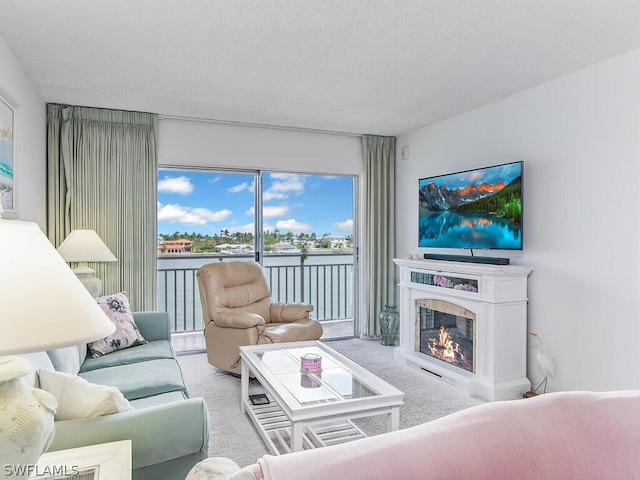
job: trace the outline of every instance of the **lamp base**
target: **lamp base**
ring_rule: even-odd
[[[2,356],[0,360],[0,403],[2,410],[0,417],[0,457],[3,463],[0,478],[19,479],[26,478],[42,454],[50,446],[54,436],[54,415],[57,403],[54,397],[47,392],[26,385],[20,378],[31,371],[31,366],[28,361],[21,357],[13,356]]]
[[[103,282],[99,278],[95,277],[95,270],[91,268],[82,266],[73,269],[73,271],[85,287],[94,298],[101,297],[103,293]]]

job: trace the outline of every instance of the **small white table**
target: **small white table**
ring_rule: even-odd
[[[399,409],[403,402],[404,393],[319,341],[240,346],[241,366],[241,409],[248,414],[274,455],[340,443],[367,436],[350,420],[375,415],[388,415],[387,431],[397,430],[399,426]],[[254,405],[249,399],[249,380],[250,372],[255,376],[266,391],[270,404]],[[308,353],[322,355],[322,372],[310,374],[301,372],[301,356]]]
[[[49,452],[42,455],[34,471],[28,479],[47,480],[59,480],[63,479],[76,480],[131,480],[132,469],[131,464],[131,440],[120,441],[93,445],[64,450]]]

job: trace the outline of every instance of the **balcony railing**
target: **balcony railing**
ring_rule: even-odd
[[[263,260],[265,274],[271,293],[272,299],[277,302],[307,302],[315,307],[310,317],[321,321],[353,318],[354,265],[352,253],[337,253],[317,254],[308,254],[306,259],[294,254],[265,254]],[[213,262],[230,261],[253,261],[253,255],[174,254],[158,256],[158,308],[168,312],[173,322],[172,329],[174,333],[200,331],[203,327],[202,313],[196,273],[200,266]]]

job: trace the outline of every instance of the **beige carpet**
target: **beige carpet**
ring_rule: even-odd
[[[229,457],[242,466],[252,463],[269,451],[248,417],[240,412],[240,379],[224,373],[209,365],[204,354],[179,356],[179,361],[182,366],[186,383],[192,397],[204,397],[209,409],[211,420],[210,456],[220,456]],[[460,393],[453,387],[413,368],[397,364],[393,358],[393,347],[382,346],[378,341],[349,340],[326,342],[329,346],[356,362],[405,393],[404,403],[400,411],[400,429],[405,428],[435,419],[453,412],[485,402],[476,398],[470,398]],[[386,431],[386,419],[380,416],[358,420],[358,424],[369,436]]]

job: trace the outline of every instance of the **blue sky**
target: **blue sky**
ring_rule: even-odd
[[[254,232],[254,176],[250,174],[169,170],[160,169],[158,173],[158,234],[170,234],[176,231],[189,233],[196,232],[212,235],[226,229],[232,232]],[[316,233],[319,237],[328,233],[334,235],[351,235],[353,231],[353,178],[346,176],[310,175],[277,173],[265,173],[263,177],[264,229],[273,232],[276,228],[282,233]]]

